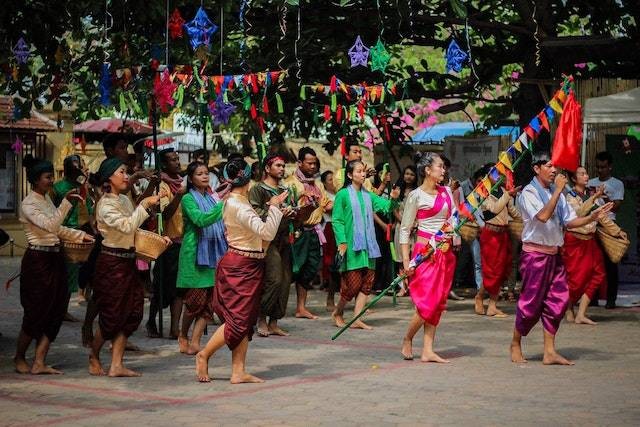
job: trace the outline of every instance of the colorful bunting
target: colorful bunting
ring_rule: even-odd
[[[467,202],[474,208],[476,208],[479,204],[474,194],[474,192],[471,192],[466,198]]]
[[[511,157],[506,151],[502,151],[504,152],[499,153],[498,159],[502,164],[511,170],[512,166],[512,162]],[[504,173],[498,168],[498,169],[504,176]],[[495,166],[498,167],[499,163]]]

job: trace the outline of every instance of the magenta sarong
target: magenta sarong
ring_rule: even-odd
[[[263,285],[264,269],[264,259],[252,258],[228,251],[220,260],[216,272],[216,280],[213,293],[213,310],[223,321],[225,325],[225,342],[231,350],[235,349],[245,337],[251,339],[258,316]]]
[[[551,255],[538,252],[526,252],[522,251],[520,265],[523,287],[517,304],[515,328],[522,336],[526,336],[536,323],[541,318],[544,329],[552,335],[556,334],[569,302],[569,291],[565,268],[560,254]]]
[[[456,258],[451,249],[444,253],[440,250],[436,250],[432,258],[420,264],[411,278],[409,286],[410,288],[410,295],[420,316],[426,323],[437,326],[440,320],[442,313],[446,308],[447,299],[453,280],[456,263]],[[417,242],[414,246],[412,258],[425,247],[425,243]]]

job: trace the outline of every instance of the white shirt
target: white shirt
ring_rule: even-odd
[[[20,214],[19,219],[23,226],[29,245],[40,246],[54,246],[59,244],[61,239],[74,242],[81,242],[86,235],[83,231],[69,228],[61,225],[72,207],[72,204],[65,198],[57,209],[48,194],[42,195],[32,190],[21,203]]]
[[[324,212],[323,215],[324,224],[331,223],[332,219],[332,214],[330,213]],[[335,200],[335,194],[328,191],[326,191],[327,198],[332,202]]]
[[[433,207],[436,196],[427,193],[419,187],[408,194],[405,201],[402,219],[399,240],[401,244],[410,244],[410,236],[415,222],[417,222],[418,230],[433,234],[440,230],[447,219],[457,210],[454,204],[452,205],[448,216],[447,213],[448,208],[445,202],[437,214],[431,217],[423,219],[417,219],[416,215],[419,209],[429,209]],[[446,187],[446,191],[452,203],[454,203],[453,195],[449,187]]]
[[[564,243],[564,232],[563,227],[558,217],[555,212],[544,224],[535,217],[543,209],[544,205],[537,191],[532,184],[528,184],[522,191],[520,195],[517,199],[517,205],[523,220],[522,242],[527,243],[525,242],[554,247],[561,247]],[[558,206],[561,206],[564,214],[564,224],[568,223],[576,217],[575,211],[566,201],[564,194],[560,194],[558,201]],[[550,200],[552,194],[549,188],[542,188],[548,195]]]
[[[605,181],[602,181],[598,178],[593,178],[588,181],[588,187],[594,187],[596,188],[602,185],[606,186],[605,187],[605,194],[610,201],[624,200],[624,184],[618,178],[611,177]],[[612,220],[616,220],[616,214],[613,212],[609,212],[609,216]],[[605,200],[599,199],[597,203],[599,205],[603,205]]]

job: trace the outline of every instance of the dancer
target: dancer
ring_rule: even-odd
[[[24,313],[20,332],[18,336],[16,354],[14,358],[15,370],[22,374],[62,374],[62,372],[46,365],[46,357],[51,343],[56,339],[68,305],[69,295],[65,263],[60,247],[60,239],[76,242],[90,242],[94,239],[83,231],[65,227],[61,225],[73,207],[73,202],[83,202],[76,188],[68,190],[59,207],[55,207],[48,194],[53,185],[53,164],[45,160],[39,160],[27,155],[23,161],[32,190],[22,201],[19,220],[23,225],[29,247],[28,247],[21,262],[20,300]],[[36,339],[35,359],[30,367],[26,360],[26,353],[32,341]]]
[[[290,237],[293,237],[293,217],[296,213],[292,210],[290,215],[281,220],[277,234],[266,250],[264,279],[257,330],[258,336],[265,337],[271,335],[288,336],[288,332],[281,328],[277,321],[285,316],[292,279],[291,252],[291,246]],[[248,199],[256,213],[260,216],[263,221],[267,219],[269,211],[268,201],[273,197],[287,191],[286,187],[282,186],[281,182],[285,172],[285,159],[277,154],[268,154],[263,161],[264,179],[250,189]]]
[[[431,260],[424,262],[414,269],[410,264],[409,244],[411,232],[416,221],[418,226],[417,237],[413,252],[413,256],[422,251],[432,238],[453,215],[456,211],[451,188],[437,184],[444,179],[445,173],[444,162],[438,154],[429,152],[423,154],[418,163],[417,169],[423,180],[422,185],[410,193],[406,200],[401,225],[400,241],[404,271],[410,276],[410,295],[416,308],[403,341],[401,352],[405,360],[413,360],[412,342],[415,335],[421,327],[424,327],[424,340],[421,361],[426,362],[448,363],[448,361],[433,351],[433,342],[442,313],[446,308],[447,298],[451,287],[456,264],[456,258],[452,249],[452,239],[448,238],[434,253]]]
[[[149,316],[146,326],[147,334],[151,339],[160,337],[156,324],[156,318],[158,311],[170,306],[170,338],[177,339],[180,332],[179,324],[182,311],[183,300],[182,295],[177,289],[178,262],[183,234],[183,218],[181,206],[181,201],[187,190],[179,173],[181,169],[179,156],[172,147],[160,151],[159,156],[162,168],[160,190],[169,196],[160,199],[160,209],[162,213],[163,225],[163,235],[167,237],[172,241],[172,245],[156,260],[153,271],[153,294],[150,301]],[[162,291],[162,304],[159,298]]]
[[[312,282],[321,266],[321,246],[324,242],[324,236],[320,225],[324,212],[332,207],[322,184],[316,182],[314,177],[317,172],[318,163],[315,151],[309,147],[302,147],[298,154],[298,167],[294,174],[285,180],[285,184],[292,189],[292,198],[299,208],[309,205],[316,205],[315,209],[295,233],[295,240],[292,247],[293,277],[296,284],[297,302],[295,317],[300,318],[317,319],[317,316],[310,312],[306,307],[307,292],[312,289]]]
[[[374,284],[376,263],[376,258],[381,257],[381,251],[376,240],[375,228],[373,216],[375,211],[389,215],[397,205],[396,200],[400,193],[400,189],[396,187],[390,192],[390,200],[382,198],[363,189],[363,184],[366,179],[366,172],[364,163],[359,160],[348,162],[346,169],[347,179],[345,183],[345,187],[336,194],[335,203],[333,207],[332,224],[339,253],[346,258],[341,268],[341,278],[340,299],[332,315],[335,325],[341,328],[346,324],[343,317],[345,305],[355,297],[354,315],[359,313],[363,308]],[[351,327],[370,330],[372,327],[358,319]]]
[[[614,204],[609,203],[586,216],[578,218],[562,193],[568,179],[562,174],[558,174],[551,161],[548,153],[533,154],[532,163],[535,176],[523,190],[518,199],[518,207],[523,219],[522,241],[523,245],[520,264],[523,286],[517,305],[515,325],[510,349],[512,363],[526,363],[521,346],[521,338],[527,335],[540,318],[543,324],[544,344],[543,364],[573,365],[574,363],[557,353],[555,346],[555,337],[569,301],[569,293],[565,268],[558,250],[563,244],[563,228],[576,228],[605,217]]]
[[[150,214],[150,207],[159,204],[160,198],[168,196],[163,193],[143,199],[135,210],[126,194],[129,189],[129,178],[126,172],[126,166],[117,158],[111,158],[102,162],[97,174],[103,187],[103,194],[96,206],[97,226],[103,238],[101,252],[97,259],[94,281],[94,295],[99,315],[99,327],[93,339],[89,359],[89,374],[94,375],[106,375],[100,361],[100,351],[106,339],[112,341],[112,362],[108,372],[109,377],[132,377],[142,375],[126,368],[123,363],[123,357],[128,338],[138,327],[143,317],[144,298],[142,285],[136,272],[134,240],[136,230]],[[171,241],[166,237],[167,243]]]
[[[506,318],[506,314],[497,308],[497,303],[500,293],[501,286],[505,283],[511,273],[512,263],[512,247],[511,236],[507,227],[510,218],[518,218],[519,214],[516,209],[513,200],[520,188],[513,188],[508,190],[501,188],[502,194],[498,197],[491,193],[482,205],[484,224],[480,231],[479,242],[481,258],[482,281],[475,298],[475,310],[476,314],[499,318]],[[483,303],[485,289],[490,299],[486,312]]]
[[[231,384],[264,382],[263,380],[246,372],[245,367],[248,344],[258,317],[264,273],[264,258],[263,243],[270,241],[276,236],[281,219],[290,213],[291,207],[279,208],[289,194],[287,190],[269,199],[269,210],[265,223],[255,212],[247,199],[251,177],[251,167],[243,160],[235,159],[227,163],[223,170],[225,182],[224,186],[231,192],[224,204],[223,216],[229,248],[218,265],[214,290],[213,307],[215,312],[223,321],[223,325],[218,328],[201,351],[196,354],[196,375],[199,382],[211,382],[208,372],[208,362],[211,356],[225,344],[232,350],[232,371],[230,380]]]
[[[603,253],[597,242],[595,235],[597,223],[591,222],[581,227],[568,229],[565,233],[564,244],[561,251],[563,261],[566,267],[570,298],[567,313],[567,320],[579,324],[596,325],[594,321],[587,317],[586,312],[591,301],[602,286],[606,286],[606,273]],[[595,201],[603,196],[605,189],[603,185],[599,186],[595,194],[589,198],[586,187],[589,177],[585,168],[579,165],[575,173],[571,174],[570,178],[573,184],[573,190],[565,195],[567,201],[579,217],[587,216],[594,206]],[[613,236],[626,235],[609,217],[604,217],[598,223],[605,228],[607,233]],[[580,300],[577,316],[574,310],[574,305]]]
[[[179,352],[194,355],[200,351],[200,341],[207,323],[213,319],[213,289],[215,281],[215,270],[220,260],[227,250],[227,246],[222,219],[222,210],[223,204],[209,186],[209,173],[205,163],[193,162],[187,168],[187,180],[188,192],[182,199],[182,207],[184,230],[183,242],[180,250],[177,283],[178,290],[185,291],[184,299],[185,307],[179,339]],[[189,341],[189,329],[195,319],[193,331]]]

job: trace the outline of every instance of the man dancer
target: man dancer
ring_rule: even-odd
[[[306,307],[307,292],[311,289],[311,283],[321,266],[321,246],[324,241],[324,236],[320,225],[324,212],[332,207],[322,184],[314,180],[318,163],[315,151],[309,147],[302,147],[298,154],[298,167],[294,174],[285,180],[285,184],[290,187],[293,199],[297,206],[307,208],[309,204],[315,207],[308,218],[304,220],[301,228],[295,231],[295,240],[292,247],[293,261],[293,278],[296,283],[297,299],[297,305],[295,316],[299,318],[318,319]]]
[[[293,212],[281,220],[277,234],[268,247],[265,258],[265,271],[258,324],[258,336],[265,337],[270,335],[289,336],[288,332],[278,326],[278,320],[285,317],[292,277],[290,236],[293,236],[293,226],[292,217],[296,214]],[[278,154],[273,153],[266,156],[263,162],[264,179],[249,190],[249,201],[256,212],[264,221],[267,217],[269,207],[268,202],[272,197],[288,190],[281,184],[285,171],[285,159]]]
[[[568,180],[564,175],[558,174],[547,153],[534,154],[532,160],[535,177],[523,190],[518,200],[518,207],[523,219],[523,231],[522,235],[523,249],[520,262],[520,268],[523,284],[522,292],[517,305],[515,326],[510,348],[512,363],[526,363],[521,346],[522,336],[526,336],[540,318],[544,329],[544,343],[543,364],[573,365],[574,363],[557,353],[555,346],[555,336],[569,302],[569,292],[565,268],[558,250],[563,244],[563,227],[575,228],[597,220],[607,214],[611,209],[613,204],[609,203],[594,211],[589,215],[578,218],[562,193]]]
[[[170,306],[171,319],[170,338],[177,339],[179,335],[179,325],[183,302],[182,296],[177,293],[176,285],[178,269],[178,263],[183,232],[181,200],[186,191],[186,187],[180,174],[181,166],[179,156],[172,147],[159,151],[162,170],[161,175],[160,192],[164,191],[168,196],[160,199],[160,208],[162,212],[163,226],[163,236],[169,237],[173,243],[156,261],[153,271],[153,293],[150,303],[149,316],[146,326],[147,334],[151,339],[160,337],[156,324],[156,318],[158,311]],[[162,292],[162,302],[160,298],[160,292]]]
[[[613,207],[608,217],[615,222],[616,216],[616,212],[619,208],[624,198],[624,183],[611,175],[613,159],[610,153],[605,151],[596,154],[596,170],[599,177],[588,180],[588,187],[596,189],[603,185],[605,189],[605,194],[600,202],[613,202]],[[607,309],[612,309],[616,307],[616,303],[618,288],[618,265],[614,263],[605,255],[604,259],[607,278],[607,301],[605,307]]]

